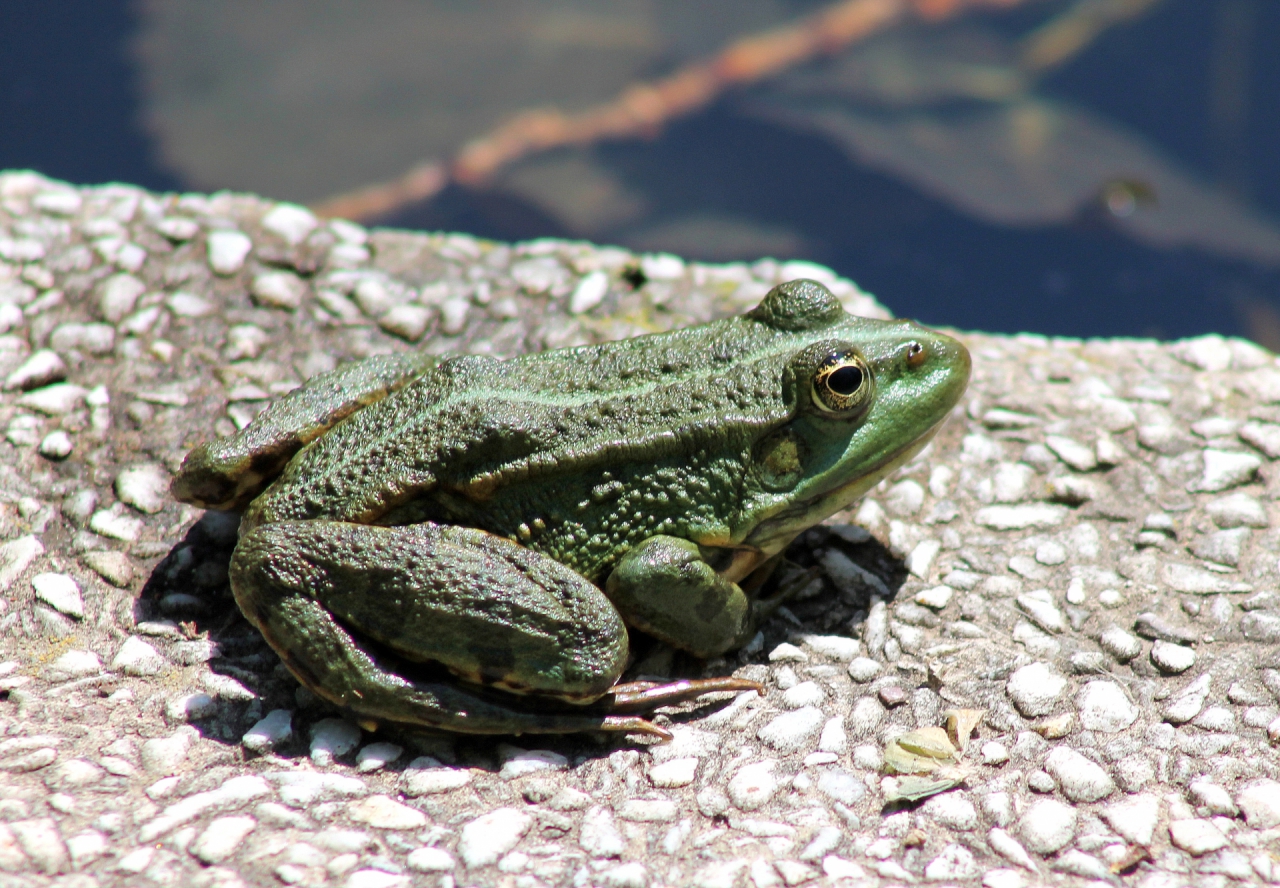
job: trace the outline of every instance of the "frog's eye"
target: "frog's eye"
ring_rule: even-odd
[[[873,387],[873,381],[870,370],[862,356],[854,350],[828,356],[817,368],[812,379],[813,403],[823,412],[845,414],[861,410],[869,402]]]

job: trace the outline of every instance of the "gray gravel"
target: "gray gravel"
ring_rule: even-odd
[[[1046,883],[1164,886],[1280,882],[1280,466],[1280,362],[1250,343],[1213,336],[1173,343],[963,335],[976,358],[973,387],[934,445],[856,508],[805,534],[789,554],[813,579],[739,655],[705,665],[649,649],[633,674],[734,673],[762,681],[767,690],[661,712],[675,739],[666,745],[599,737],[477,739],[365,732],[302,691],[233,608],[225,575],[237,521],[169,501],[165,484],[192,443],[244,426],[272,398],[344,360],[408,348],[503,355],[657,331],[744,310],[778,282],[803,275],[826,280],[854,312],[885,314],[852,284],[805,262],[711,266],[556,240],[506,246],[461,235],[373,231],[246,195],[156,195],[125,186],[79,189],[23,172],[0,178],[0,886],[249,885],[775,886],[933,882],[1007,888]],[[910,730],[944,724],[946,709],[986,709],[964,760],[965,784],[916,804],[884,805],[899,778],[883,773],[885,744]]]

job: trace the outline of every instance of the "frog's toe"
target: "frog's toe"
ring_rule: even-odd
[[[729,676],[715,678],[682,680],[664,684],[637,682],[615,685],[606,699],[609,703],[609,712],[648,712],[660,706],[670,705],[691,700],[708,693],[753,691],[763,694],[763,686],[758,682]]]

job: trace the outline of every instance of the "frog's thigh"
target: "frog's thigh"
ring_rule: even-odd
[[[437,357],[412,353],[401,355],[381,355],[346,364],[330,372],[317,375],[264,409],[250,424],[236,434],[204,443],[191,451],[174,480],[171,492],[181,501],[212,509],[242,508],[277,476],[288,461],[306,444],[355,411],[387,396],[438,363]]]
[[[311,521],[271,523],[241,537],[231,564],[231,584],[241,608],[300,679],[322,696],[367,714],[396,719],[476,731],[475,725],[457,725],[453,713],[411,713],[407,688],[423,689],[378,663],[378,651],[364,648],[362,638],[370,639],[408,659],[437,661],[463,677],[503,687],[585,702],[605,694],[621,673],[628,653],[626,629],[615,609],[595,586],[557,562],[483,531],[432,525],[385,527]],[[429,687],[469,700],[465,706],[473,716],[486,706],[447,680]]]
[[[627,623],[677,647],[702,657],[718,655],[743,643],[751,623],[751,603],[738,585],[723,578],[703,559],[696,544],[679,538],[659,535],[646,539],[624,556],[607,579],[606,592]]]

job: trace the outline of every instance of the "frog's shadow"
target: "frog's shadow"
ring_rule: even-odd
[[[208,511],[150,572],[133,606],[136,621],[170,619],[188,639],[208,639],[209,671],[232,680],[253,693],[253,699],[229,699],[227,693],[211,693],[216,702],[210,714],[190,722],[202,735],[233,748],[239,747],[242,735],[258,718],[275,709],[297,710],[293,740],[273,752],[286,758],[307,756],[306,728],[325,718],[344,714],[301,689],[256,629],[245,620],[235,603],[226,575],[237,538],[240,514]],[[634,659],[623,680],[651,677],[668,680],[725,675],[745,667],[765,668],[778,643],[799,641],[804,634],[852,634],[871,606],[874,589],[838,590],[828,577],[815,592],[783,606],[761,625],[759,636],[743,650],[712,661],[698,660],[638,634],[633,634]],[[909,575],[903,563],[876,538],[864,533],[837,533],[826,527],[812,528],[787,550],[785,557],[792,571],[776,573],[770,584],[823,576],[814,551],[832,545],[882,581],[892,601]],[[513,737],[465,737],[466,742],[454,745],[461,735],[384,729],[378,733],[443,760],[467,760],[472,766],[489,767],[496,744],[513,741]],[[640,744],[624,735],[547,735],[514,741],[557,750],[571,758],[606,756],[619,747],[639,748]],[[728,706],[734,697],[724,694],[662,710],[661,722],[674,725],[693,724]],[[658,675],[646,674],[655,662],[663,667]]]

